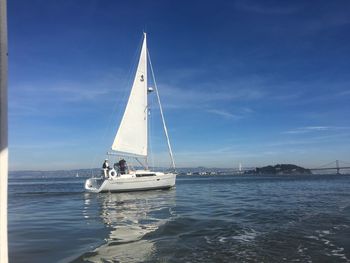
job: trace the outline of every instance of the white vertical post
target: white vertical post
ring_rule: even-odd
[[[7,55],[8,51],[7,40],[7,9],[6,0],[0,0],[0,262],[4,263],[8,263],[8,249],[7,226],[7,196],[8,174],[8,120],[7,85]]]

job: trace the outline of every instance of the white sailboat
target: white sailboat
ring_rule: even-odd
[[[128,101],[118,130],[111,148],[113,151],[107,154],[111,155],[132,157],[144,167],[142,170],[129,169],[119,162],[120,166],[116,165],[115,168],[106,170],[103,177],[96,177],[86,180],[85,185],[85,189],[92,192],[121,192],[170,188],[175,186],[176,176],[174,159],[165,122],[159,95],[154,75],[152,66],[147,49],[147,38],[145,32],[138,65]],[[167,173],[149,170],[147,162],[148,158],[148,94],[152,92],[154,88],[149,88],[147,82],[148,77],[147,72],[148,58],[150,63],[150,67],[155,87],[155,91],[159,106],[164,131],[166,138],[173,171]],[[144,159],[145,165],[139,160]]]

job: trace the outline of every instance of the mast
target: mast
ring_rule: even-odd
[[[156,81],[154,74],[153,68],[148,50],[147,49],[148,58],[152,75],[155,87],[157,98],[160,110],[163,127],[165,135],[167,140],[167,144],[172,164],[172,168],[174,169],[174,172],[176,168],[172,150],[170,142],[166,125],[162,108],[159,94],[157,86]]]
[[[8,106],[7,99],[8,101],[7,90],[7,62],[8,58],[7,29],[7,5],[6,0],[0,0],[0,262],[7,263],[8,261],[8,250],[7,227],[7,197],[8,175]]]
[[[144,42],[143,45],[145,48],[146,55],[144,59],[145,60],[146,74],[146,114],[146,129],[147,133],[146,138],[147,142],[147,149],[145,159],[145,164],[144,168],[147,170],[149,170],[149,130],[149,119],[148,117],[149,113],[148,94],[148,83],[147,62],[147,40],[147,35],[145,31],[145,29],[143,33],[144,38]],[[137,159],[136,160],[139,162]]]

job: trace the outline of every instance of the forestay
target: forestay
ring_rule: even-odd
[[[121,122],[112,146],[112,150],[129,154],[141,156],[147,156],[148,137],[147,132],[147,119],[148,115],[147,102],[147,53],[146,34],[144,34],[144,38],[140,58],[131,91],[125,111]]]

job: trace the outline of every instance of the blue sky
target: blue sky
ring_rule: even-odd
[[[63,1],[55,0],[13,0],[8,2],[9,32],[9,84],[10,170],[33,169],[48,170],[99,167],[113,140],[130,88],[132,76],[144,29],[148,34],[148,44],[163,104],[177,166],[237,167],[240,161],[245,167],[279,163],[293,163],[309,167],[317,166],[337,159],[350,161],[350,103],[350,1],[260,1],[254,0],[220,1],[132,1],[90,0]],[[155,115],[152,127],[152,150],[156,165],[169,165],[165,148]]]

